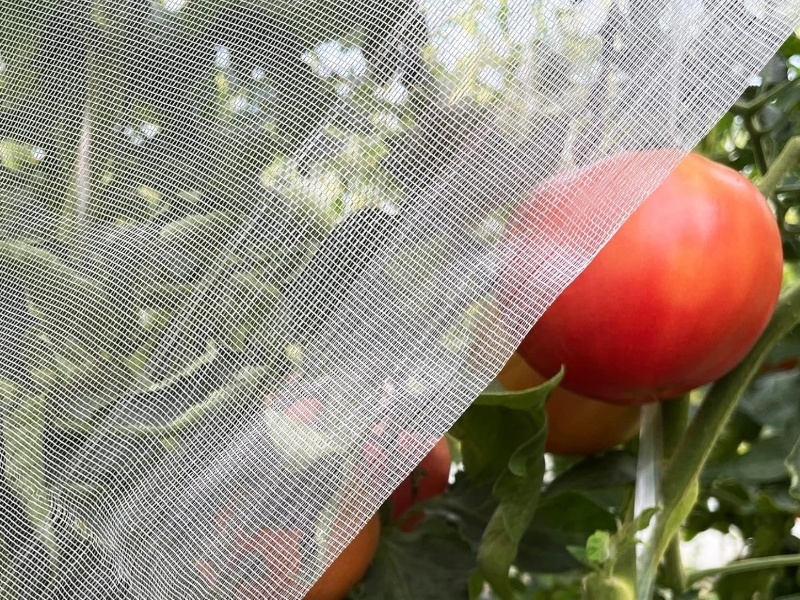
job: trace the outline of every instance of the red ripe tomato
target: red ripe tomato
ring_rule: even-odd
[[[545,448],[547,452],[562,455],[588,456],[606,451],[623,443],[635,435],[638,429],[640,409],[638,405],[615,405],[597,401],[569,391],[559,386],[553,390],[546,404],[548,426]],[[519,354],[515,353],[497,376],[497,380],[506,390],[513,391],[528,389],[542,384],[547,380],[532,369]]]
[[[689,154],[629,218],[596,257],[547,310],[520,345],[519,352],[534,369],[549,378],[566,366],[563,387],[596,398],[621,404],[642,403],[672,397],[719,378],[740,361],[764,329],[774,309],[780,289],[782,273],[781,239],[773,214],[759,190],[739,173],[696,154]],[[616,156],[534,190],[511,221],[510,236],[535,236],[529,225],[545,207],[563,203],[563,210],[585,221],[595,204],[608,201],[615,185],[647,190],[653,165],[675,151],[647,151]],[[556,223],[535,238],[571,235]]]
[[[433,447],[414,470],[395,490],[390,497],[391,507],[391,520],[395,521],[415,504],[434,497],[443,493],[447,490],[451,465],[451,455],[447,440],[443,437]],[[421,522],[423,514],[410,516],[404,520],[401,529],[405,531],[411,531]]]

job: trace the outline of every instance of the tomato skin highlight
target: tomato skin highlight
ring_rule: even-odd
[[[555,454],[573,456],[589,456],[606,451],[625,442],[634,436],[638,430],[640,409],[638,405],[620,406],[598,401],[569,391],[558,385],[552,392],[545,407],[548,423],[545,451]],[[540,385],[547,380],[532,369],[519,354],[515,353],[496,377],[497,382],[510,391],[519,391]]]
[[[304,600],[342,600],[349,592],[364,576],[376,552],[380,537],[380,518],[376,513],[343,551],[334,561],[304,597]]]
[[[738,363],[762,333],[776,305],[782,279],[782,250],[779,230],[769,206],[756,187],[738,172],[696,154],[689,154],[630,217],[582,273],[564,291],[537,322],[519,347],[519,352],[534,369],[549,378],[565,366],[564,388],[611,403],[640,404],[676,396],[721,377]],[[556,185],[543,185],[532,191],[510,224],[511,235],[525,237],[524,229],[541,207],[559,201],[559,194],[566,195],[565,211],[591,213],[592,205],[609,198],[608,179],[619,173],[619,184],[630,184],[632,189],[648,187],[646,168],[639,173],[632,165],[673,151],[646,151],[615,156],[559,180]]]
[[[443,436],[433,447],[417,466],[411,474],[403,480],[390,497],[391,509],[391,520],[396,521],[415,504],[434,497],[444,493],[448,487],[452,458],[447,440]],[[411,531],[417,527],[424,517],[419,514],[410,516],[404,520],[400,528],[404,531]]]

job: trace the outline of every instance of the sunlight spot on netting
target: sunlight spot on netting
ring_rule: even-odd
[[[360,48],[355,46],[347,47],[337,40],[327,40],[318,44],[314,49],[303,54],[302,60],[311,67],[315,74],[323,78],[336,76],[344,78],[359,78],[365,76],[367,69],[367,62]]]
[[[188,0],[163,0],[162,5],[165,11],[170,12],[177,12],[181,10],[186,4]]]
[[[488,86],[496,90],[501,91],[504,89],[505,85],[503,74],[499,69],[490,67],[484,67],[480,72],[478,76],[478,81],[484,85]]]
[[[265,70],[261,67],[256,67],[251,70],[251,76],[255,81],[260,81],[264,78],[266,74]]]
[[[385,86],[376,90],[375,95],[376,99],[390,104],[397,105],[403,104],[409,98],[409,93],[407,89],[402,83],[401,78],[396,76]]]
[[[230,52],[228,48],[224,46],[217,46],[216,49],[215,59],[214,62],[216,67],[222,69],[226,69],[230,67],[231,61],[231,56]]]

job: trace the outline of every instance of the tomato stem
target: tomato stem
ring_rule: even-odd
[[[790,89],[800,84],[800,79],[793,80],[784,82],[777,86],[749,101],[738,101],[731,107],[730,112],[737,115],[743,116],[753,114],[762,108],[771,101],[779,97]]]
[[[739,399],[753,378],[772,347],[800,322],[800,283],[782,294],[775,312],[765,331],[745,357],[735,368],[712,385],[678,445],[664,472],[663,500],[664,504],[663,510],[657,515],[648,570],[650,578],[654,574],[672,539],[680,529],[683,519],[682,513],[691,509],[688,505],[696,491],[700,474],[716,442],[733,412]]]
[[[664,402],[662,406],[663,426],[663,449],[665,462],[670,460],[684,435],[689,423],[690,403],[689,394],[684,394],[672,400]],[[682,592],[686,587],[686,576],[680,552],[680,533],[676,532],[672,537],[667,548],[664,560],[664,573],[667,586],[677,594]]]
[[[760,185],[759,189],[766,198],[772,196],[789,171],[795,168],[800,162],[800,136],[795,136],[788,141],[769,169],[764,175]]]
[[[690,584],[695,583],[707,577],[723,574],[730,574],[800,565],[800,555],[781,555],[779,556],[773,556],[739,560],[720,567],[704,570],[697,571],[691,574],[688,579]]]
[[[662,410],[664,427],[663,436],[663,445],[665,461],[669,461],[674,453],[684,434],[689,422],[689,415],[690,403],[689,394],[685,394],[662,403]]]
[[[640,419],[639,449],[637,459],[637,469],[635,487],[635,498],[634,519],[638,519],[645,512],[659,506],[661,499],[661,476],[664,460],[662,435],[664,430],[661,404],[657,402],[642,405]],[[649,558],[647,550],[653,530],[652,523],[637,533],[640,542],[637,548],[637,566],[646,565]],[[639,578],[637,573],[637,584],[640,588]]]

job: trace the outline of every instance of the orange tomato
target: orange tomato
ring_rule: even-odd
[[[380,520],[377,513],[335,560],[304,597],[304,600],[342,600],[349,592],[364,576],[375,555],[380,537]]]
[[[252,533],[246,532],[235,505],[240,500],[237,494],[230,504],[219,510],[215,517],[215,528],[219,542],[212,553],[194,559],[199,574],[212,592],[218,592],[225,571],[239,569],[242,562],[250,565],[253,559],[259,560],[264,567],[237,582],[232,593],[233,600],[280,600],[297,592],[303,567],[302,550],[303,532],[298,528],[265,526]],[[375,555],[380,537],[380,518],[377,512],[346,547],[304,596],[304,600],[341,600],[364,576]],[[341,525],[353,515],[352,505],[343,507],[337,519],[337,525]]]
[[[547,452],[563,455],[591,455],[608,450],[628,440],[637,433],[639,418],[639,407],[635,405],[617,405],[601,402],[569,391],[558,386],[552,393],[546,405],[548,429],[545,447]],[[514,354],[498,375],[497,380],[506,390],[513,391],[527,389],[544,383],[546,379],[530,367],[518,352]]]

